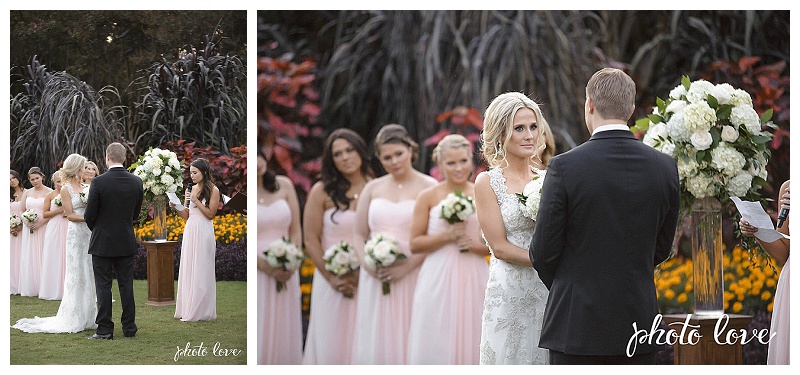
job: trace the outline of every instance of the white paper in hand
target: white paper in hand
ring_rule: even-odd
[[[788,238],[788,237],[776,231],[769,215],[764,210],[759,202],[743,201],[737,197],[731,197],[742,217],[751,225],[759,229],[755,233],[756,238],[768,243],[774,242],[782,238]]]
[[[169,192],[165,193],[168,197],[169,201],[173,203],[174,204],[177,211],[181,211],[185,209],[185,208],[182,204],[181,200],[176,196],[176,194]]]

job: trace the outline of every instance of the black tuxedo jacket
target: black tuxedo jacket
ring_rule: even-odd
[[[138,246],[134,233],[133,223],[138,216],[143,200],[143,184],[141,179],[122,168],[111,168],[105,173],[95,178],[90,185],[88,200],[84,218],[88,226],[92,231],[88,254],[109,257],[131,256],[136,253]]]
[[[555,157],[550,161],[542,190],[542,197],[529,254],[533,265],[550,291],[546,308],[539,346],[564,353],[578,355],[625,355],[628,343],[634,333],[633,323],[649,332],[658,311],[653,268],[666,259],[670,253],[679,214],[680,198],[679,179],[675,160],[637,140],[630,131],[612,130],[598,133],[581,146]],[[663,350],[663,345],[638,344],[636,354]]]

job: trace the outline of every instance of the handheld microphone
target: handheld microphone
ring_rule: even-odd
[[[778,223],[777,227],[780,228],[781,228],[784,223],[784,222],[788,216],[789,210],[789,208],[781,208],[778,218]]]
[[[190,182],[187,186],[187,192],[190,193],[191,193],[194,183]],[[189,207],[190,199],[188,196],[185,200],[185,204],[184,206],[188,208]]]

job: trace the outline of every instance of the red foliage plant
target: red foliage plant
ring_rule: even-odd
[[[324,129],[317,123],[321,111],[318,102],[318,91],[314,88],[316,64],[310,57],[298,63],[293,61],[290,53],[277,58],[263,57],[258,58],[258,75],[257,82],[259,114],[259,126],[258,131],[259,147],[263,146],[268,138],[271,147],[262,148],[271,154],[266,156],[278,166],[276,173],[284,174],[306,193],[310,190],[312,183],[321,170],[321,147],[323,140]],[[272,133],[269,138],[266,133]]]
[[[198,158],[205,158],[209,162],[214,178],[221,193],[228,196],[232,196],[238,193],[247,191],[247,150],[245,145],[230,148],[231,155],[222,154],[219,150],[210,147],[200,148],[195,146],[195,142],[186,142],[186,140],[168,141],[162,148],[175,152],[179,160],[183,160],[183,174],[185,187],[191,181],[189,175],[189,166],[192,161]]]

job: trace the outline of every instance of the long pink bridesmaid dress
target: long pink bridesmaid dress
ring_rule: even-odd
[[[257,338],[258,364],[275,365],[297,365],[302,363],[302,323],[301,294],[299,280],[299,272],[295,272],[291,278],[284,283],[284,288],[278,293],[276,289],[277,283],[274,278],[259,270],[257,274]],[[292,220],[290,207],[285,200],[281,199],[266,205],[261,203],[257,207],[257,256],[260,256],[270,243],[283,237],[288,238],[290,225]]]
[[[22,248],[20,264],[20,296],[38,296],[41,276],[42,256],[46,228],[41,227],[35,230],[32,234],[27,226],[24,224],[21,232],[22,238]],[[44,197],[40,198],[26,197],[26,209],[33,209],[38,213],[37,221],[43,220],[43,215]]]
[[[382,281],[373,277],[362,268],[360,272],[353,359],[352,364],[368,364],[399,365],[407,363],[408,333],[410,326],[413,298],[419,271],[419,267],[402,278],[390,281],[390,294],[384,295],[382,291]],[[388,233],[400,242],[399,250],[410,257],[409,242],[409,229],[415,203],[415,200],[403,200],[399,202],[393,202],[384,198],[373,198],[370,203],[368,215],[368,223],[371,236],[380,233]]]
[[[461,253],[456,244],[451,243],[428,254],[420,268],[413,304],[413,308],[408,341],[408,364],[450,365],[479,365],[480,353],[481,319],[489,270],[485,257],[472,253]],[[428,221],[428,233],[432,235],[448,231],[450,224],[440,218],[441,203],[431,209]],[[465,235],[472,237],[474,241],[481,243],[480,230],[476,215],[472,214],[466,220]]]
[[[51,217],[46,226],[45,231],[42,256],[42,269],[39,290],[39,298],[47,300],[61,300],[63,296],[64,285],[66,272],[66,242],[67,228],[69,220],[59,214]],[[55,210],[58,206],[51,199],[50,206],[50,210]]]
[[[355,325],[358,292],[351,298],[346,298],[332,287],[318,271],[314,274],[312,286],[310,319],[303,360],[303,364],[334,365],[346,365],[351,363]],[[355,218],[355,212],[350,210],[340,210],[331,218],[334,208],[324,211],[321,243],[323,252],[330,247],[344,241],[353,244],[353,226]]]
[[[23,234],[21,230],[16,236],[10,235],[10,294],[20,294],[20,267],[22,243],[22,238]],[[20,203],[22,202],[10,202],[10,213],[15,213],[21,216]],[[22,229],[24,229],[24,223]]]
[[[185,224],[182,242],[176,300],[176,310],[174,316],[182,321],[210,321],[216,319],[216,287],[215,264],[216,245],[213,221],[205,217],[193,202],[189,204],[189,216]]]
[[[767,365],[789,365],[790,349],[790,291],[789,293],[790,279],[789,273],[790,265],[790,255],[781,270],[776,289],[774,300],[772,318],[771,322],[770,333],[778,334],[769,341],[768,352]]]

